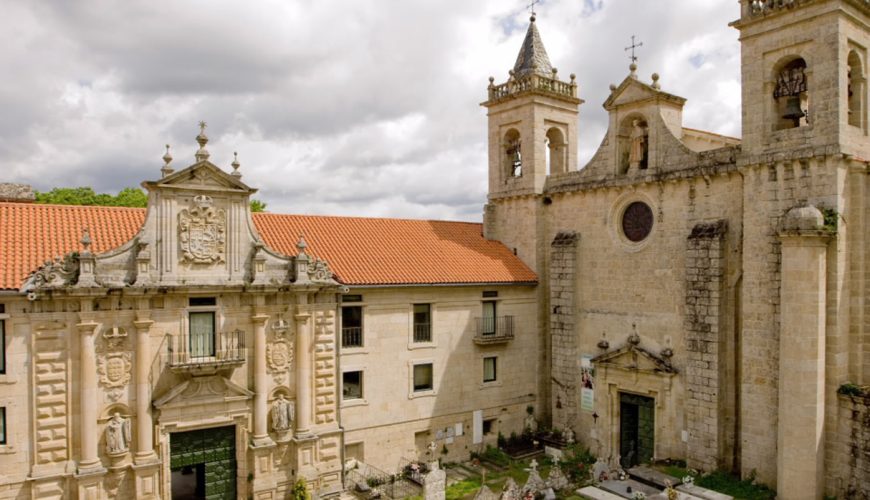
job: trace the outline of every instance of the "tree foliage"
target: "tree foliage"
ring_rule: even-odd
[[[142,189],[134,187],[124,188],[115,195],[104,193],[97,193],[90,187],[79,187],[73,188],[57,187],[45,192],[35,191],[36,203],[47,204],[72,205],[132,207],[143,208],[147,206],[147,195]],[[251,199],[250,206],[252,212],[261,212],[265,210],[267,204],[259,200]]]

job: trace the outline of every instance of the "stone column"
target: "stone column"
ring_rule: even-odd
[[[95,336],[99,324],[88,318],[83,317],[76,326],[79,334],[80,346],[80,456],[78,468],[80,475],[101,470],[102,468],[97,449],[99,438],[97,428],[97,371],[95,349]]]
[[[826,268],[827,246],[830,235],[822,229],[822,215],[815,207],[807,206],[791,209],[786,216],[780,238],[782,245],[781,284],[781,329],[780,333],[777,489],[780,498],[823,498],[824,488],[825,344],[826,310]]]
[[[297,314],[295,315],[296,327],[296,437],[310,437],[310,426],[312,409],[311,400],[311,387],[312,381],[311,358],[312,331],[310,314],[307,295],[301,293],[297,307]]]
[[[255,394],[254,399],[254,427],[253,438],[255,446],[271,445],[272,441],[268,434],[267,418],[268,414],[267,401],[268,397],[266,361],[266,323],[268,315],[257,313],[251,319],[254,326],[254,357],[253,361]]]
[[[156,461],[157,457],[153,448],[153,423],[151,413],[151,386],[149,378],[151,364],[150,343],[150,331],[153,321],[141,316],[134,324],[136,331],[135,373],[136,393],[136,424],[137,450],[135,454],[135,463],[140,464]]]

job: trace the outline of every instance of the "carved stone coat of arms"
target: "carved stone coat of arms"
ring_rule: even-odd
[[[226,223],[225,210],[212,207],[212,199],[206,195],[195,196],[193,206],[188,209],[183,209],[179,214],[179,238],[183,261],[196,264],[210,264],[224,262],[225,256],[225,241]]]

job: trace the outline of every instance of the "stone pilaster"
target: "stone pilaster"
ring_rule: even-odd
[[[268,410],[267,406],[268,392],[268,386],[266,364],[266,331],[265,326],[269,315],[255,314],[251,319],[254,326],[254,384],[255,388],[254,405],[254,426],[253,439],[255,446],[265,446],[274,444],[268,434],[267,420]]]
[[[824,491],[825,356],[826,294],[826,263],[829,234],[820,230],[822,226],[822,215],[815,207],[807,206],[790,209],[785,219],[780,237],[782,243],[780,359],[778,434],[777,460],[778,464],[777,490],[780,498],[822,498]]]
[[[151,384],[149,378],[151,363],[150,336],[150,329],[154,322],[143,316],[133,323],[136,329],[136,356],[135,360],[136,388],[136,441],[137,449],[134,457],[137,464],[140,464],[157,461],[153,446],[153,425],[151,413]]]
[[[134,323],[136,330],[135,376],[136,392],[136,451],[134,455],[134,465],[132,469],[135,482],[134,486],[137,499],[151,500],[159,498],[158,488],[160,463],[154,449],[153,438],[153,419],[151,413],[151,404],[152,398],[150,376],[151,361],[150,330],[154,322],[150,319],[149,315],[140,313]]]
[[[552,404],[553,427],[558,429],[575,428],[577,424],[580,388],[579,383],[579,359],[575,326],[575,293],[578,234],[571,232],[559,232],[552,242],[549,270],[551,356],[552,360]]]
[[[80,342],[80,437],[80,455],[78,467],[79,474],[86,474],[98,471],[102,468],[97,449],[99,438],[97,428],[98,411],[97,406],[97,372],[95,346],[96,330],[100,325],[83,315],[81,322],[76,325]]]
[[[686,366],[686,408],[688,432],[687,460],[690,467],[708,471],[719,469],[722,445],[720,438],[722,399],[719,383],[722,364],[720,321],[721,302],[724,295],[724,236],[727,230],[727,221],[721,220],[713,223],[698,224],[694,227],[687,241],[686,270],[686,305],[685,330],[687,361]]]
[[[303,438],[311,435],[312,400],[311,395],[312,375],[311,362],[312,329],[310,308],[307,295],[300,295],[295,317],[296,327],[296,434],[297,438]]]

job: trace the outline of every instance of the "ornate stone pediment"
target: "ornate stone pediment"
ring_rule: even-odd
[[[241,191],[251,194],[257,191],[242,182],[237,177],[227,173],[209,161],[203,160],[177,172],[171,174],[158,181],[149,184],[154,187],[192,188],[196,189],[209,188],[220,190],[234,190]]]
[[[636,102],[648,100],[663,100],[670,101],[681,106],[686,102],[686,99],[663,91],[648,84],[644,83],[633,77],[629,76],[613,91],[604,104],[605,109],[609,111],[623,105]]]
[[[604,353],[590,360],[597,366],[617,368],[622,370],[673,375],[678,373],[677,369],[672,366],[668,358],[655,354],[640,346],[640,338],[634,334],[624,346],[616,350]]]
[[[174,387],[160,398],[154,401],[154,406],[161,410],[175,408],[182,408],[195,405],[222,405],[229,402],[247,400],[253,397],[254,393],[222,376],[193,377]]]
[[[77,282],[79,274],[79,256],[78,252],[71,252],[63,257],[59,257],[53,260],[49,260],[30,274],[22,286],[21,290],[25,292],[41,289],[62,287],[74,284]]]

